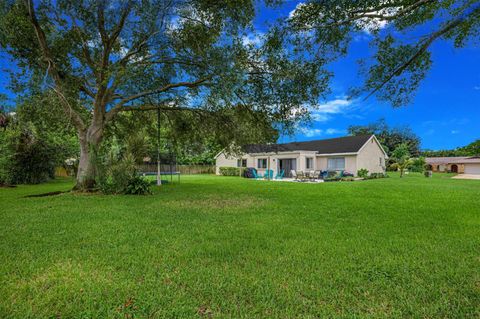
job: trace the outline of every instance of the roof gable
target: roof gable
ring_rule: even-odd
[[[296,142],[281,144],[253,144],[244,146],[243,149],[246,153],[262,153],[275,152],[302,151],[314,151],[320,154],[352,153],[357,153],[373,135],[360,135],[358,136],[351,136],[336,138],[321,140],[317,140],[301,142]]]

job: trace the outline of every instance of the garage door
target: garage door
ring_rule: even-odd
[[[480,164],[465,164],[465,171],[464,169],[465,174],[480,174]]]

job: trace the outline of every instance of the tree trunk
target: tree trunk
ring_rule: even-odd
[[[86,132],[79,132],[80,156],[76,180],[75,190],[84,191],[92,191],[95,187],[98,169],[97,153],[103,137],[103,125],[94,125],[92,124]]]

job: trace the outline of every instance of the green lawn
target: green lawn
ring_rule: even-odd
[[[478,318],[480,314],[480,181],[454,180],[441,174],[431,179],[410,175],[403,179],[396,177],[380,180],[315,184],[267,182],[224,177],[206,176],[182,177],[181,184],[170,184],[156,190],[153,196],[112,196],[64,194],[38,198],[24,198],[25,195],[70,189],[73,181],[61,180],[38,186],[23,186],[13,189],[0,188],[0,318],[106,318],[161,318],[210,317],[257,318]]]

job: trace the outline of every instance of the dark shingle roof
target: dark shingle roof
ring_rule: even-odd
[[[258,144],[253,144],[244,146],[243,149],[246,153],[257,153],[276,152],[299,151],[314,151],[320,154],[345,153],[353,153],[358,152],[363,145],[370,139],[372,135],[361,135],[359,136],[351,136],[321,140],[317,140],[301,142],[296,142],[281,144],[266,144],[262,145]]]

